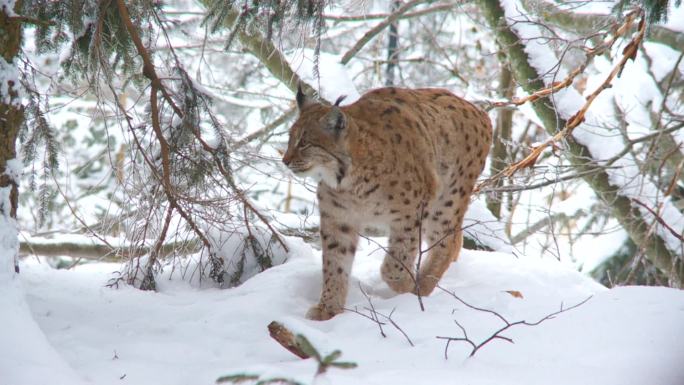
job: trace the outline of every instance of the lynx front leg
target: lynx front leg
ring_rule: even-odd
[[[348,281],[358,241],[358,229],[353,225],[334,220],[328,217],[321,216],[321,234],[323,263],[322,267],[323,273],[323,286],[319,303],[308,311],[307,318],[315,320],[327,320],[343,311],[348,290]]]

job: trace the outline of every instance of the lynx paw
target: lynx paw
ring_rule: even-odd
[[[439,280],[432,276],[428,276],[424,277],[419,275],[418,284],[413,290],[414,294],[422,296],[429,296],[434,290],[437,285]]]
[[[410,293],[414,288],[414,282],[409,276],[408,278],[398,279],[397,280],[385,279],[386,284],[395,292],[399,294],[406,293]]]
[[[399,294],[404,293],[409,293],[413,290],[415,285],[413,277],[411,273],[394,263],[384,263],[381,269],[381,276],[384,282],[395,292]]]
[[[343,312],[343,308],[335,309],[320,303],[310,308],[305,317],[312,320],[322,321],[330,319],[336,315]]]

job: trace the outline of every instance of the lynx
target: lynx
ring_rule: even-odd
[[[340,106],[343,96],[332,106],[323,104],[304,94],[300,87],[296,97],[300,115],[290,130],[289,143],[282,161],[297,176],[314,178],[318,181],[317,196],[319,203],[323,264],[323,287],[319,303],[308,310],[307,317],[316,320],[327,320],[343,311],[348,289],[348,281],[360,233],[368,226],[383,227],[389,231],[389,242],[381,269],[381,278],[397,293],[411,292],[424,296],[431,293],[452,261],[457,260],[462,244],[462,223],[476,179],[482,171],[491,142],[492,130],[489,116],[472,104],[444,89],[416,89],[384,88],[371,90],[350,106]],[[417,272],[415,265],[418,254],[428,250]]]

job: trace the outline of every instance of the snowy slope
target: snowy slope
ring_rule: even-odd
[[[55,382],[76,385],[80,382],[78,377],[50,345],[32,317],[22,293],[19,277],[15,273],[14,259],[19,247],[15,220],[7,216],[5,211],[10,205],[10,187],[1,187],[0,192],[0,384],[32,384],[41,383],[49,378]],[[10,168],[7,174],[16,179],[17,173]],[[13,161],[9,161],[7,165],[12,165]]]
[[[518,259],[510,254],[464,251],[460,260],[451,267],[441,285],[472,305],[495,310],[510,321],[536,321],[548,314],[593,296],[587,303],[536,326],[516,326],[503,334],[515,341],[494,340],[473,357],[467,359],[470,349],[465,343],[452,342],[444,359],[445,342],[435,336],[462,336],[453,320],[457,320],[477,343],[504,325],[493,315],[468,309],[443,291],[424,299],[426,310],[422,312],[414,295],[394,295],[381,281],[378,270],[382,254],[376,245],[366,242],[357,254],[348,306],[363,312],[368,303],[358,286],[363,285],[378,312],[389,315],[410,339],[414,346],[392,325],[383,326],[387,338],[381,336],[377,324],[350,311],[323,323],[305,320],[302,315],[317,299],[321,283],[319,253],[293,239],[295,247],[289,262],[261,273],[234,289],[198,289],[180,280],[159,282],[160,293],[142,292],[125,286],[117,290],[103,287],[118,265],[99,264],[83,266],[71,271],[54,270],[33,260],[24,261],[21,277],[31,312],[52,345],[85,381],[94,384],[211,384],[222,375],[244,373],[291,378],[306,384],[637,384],[681,385],[684,381],[684,292],[665,288],[629,287],[608,290],[585,277],[554,262]],[[266,326],[276,319],[295,332],[304,334],[324,354],[340,348],[343,361],[357,362],[357,369],[333,369],[315,378],[316,363],[293,356],[270,338]],[[0,385],[31,385],[36,382],[12,383],[4,372],[0,376]],[[505,290],[519,290],[524,298],[514,298]],[[46,384],[66,383],[46,380]]]

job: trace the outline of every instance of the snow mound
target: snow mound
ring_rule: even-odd
[[[468,308],[443,290],[423,299],[426,311],[421,311],[416,297],[410,294],[394,295],[378,276],[382,252],[375,243],[362,241],[353,272],[347,307],[368,315],[369,299],[378,313],[391,317],[397,328],[385,321],[382,338],[377,324],[351,310],[323,323],[304,319],[306,309],[317,301],[321,285],[320,258],[307,244],[290,240],[294,248],[288,261],[251,278],[237,288],[221,290],[215,288],[199,289],[181,280],[159,282],[160,292],[143,292],[127,287],[116,290],[103,287],[117,265],[101,264],[85,265],[71,271],[55,270],[31,260],[23,262],[21,275],[32,314],[52,345],[83,379],[95,384],[213,384],[219,376],[242,373],[289,378],[303,383],[360,384],[578,384],[582,383],[679,385],[684,379],[684,369],[680,364],[684,356],[684,292],[665,288],[628,287],[609,290],[559,263],[520,258],[504,253],[463,250],[460,260],[452,265],[440,285],[472,305],[496,311],[510,322],[525,320],[532,323],[562,308],[567,308],[592,296],[586,303],[535,326],[515,326],[501,334],[515,342],[495,339],[480,349],[474,357],[467,358],[472,348],[464,342],[452,341],[444,358],[446,342],[436,336],[463,337],[455,321],[462,325],[474,342],[480,343],[504,325],[495,315]],[[357,362],[357,369],[333,369],[315,378],[316,362],[295,357],[268,336],[267,325],[275,319],[295,332],[305,335],[323,355],[340,348],[343,361]],[[12,368],[4,365],[3,380]],[[30,385],[28,381],[7,385]]]
[[[302,80],[318,91],[321,97],[331,103],[333,103],[341,96],[347,96],[340,104],[345,105],[351,104],[360,98],[360,94],[354,86],[350,76],[344,66],[340,62],[340,56],[321,51],[318,57],[318,63],[315,59],[315,51],[308,49],[301,49],[287,53],[289,64]]]

